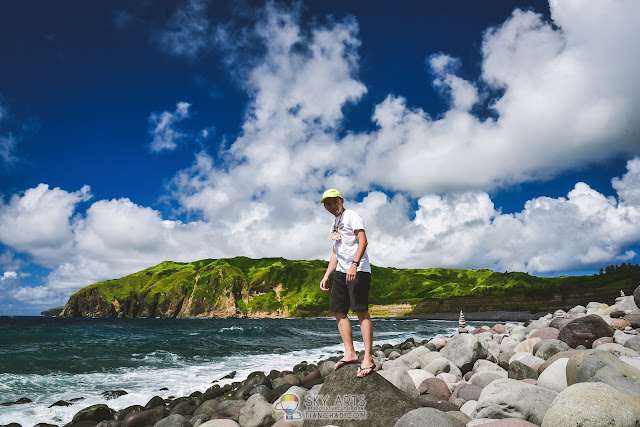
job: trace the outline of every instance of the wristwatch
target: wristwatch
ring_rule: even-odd
[[[359,267],[360,263],[360,261],[357,261],[353,260],[352,263],[353,264],[357,265],[355,266],[358,267]]]

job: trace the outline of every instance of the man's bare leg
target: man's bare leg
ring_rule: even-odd
[[[361,366],[361,368],[358,372],[358,376],[361,377],[370,373],[374,364],[372,355],[373,337],[373,330],[372,321],[367,309],[362,311],[356,311],[359,321],[363,340],[365,348],[365,352]]]
[[[344,362],[353,362],[358,360],[358,357],[353,345],[352,330],[351,324],[347,314],[339,312],[334,312],[337,321],[338,329],[345,347],[345,354],[341,361]],[[336,364],[336,368],[340,367],[340,362]]]

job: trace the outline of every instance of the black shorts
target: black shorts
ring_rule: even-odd
[[[368,310],[368,301],[371,279],[371,273],[367,272],[357,272],[355,282],[348,284],[346,282],[346,273],[335,271],[330,298],[330,311],[335,312],[348,313],[350,308],[354,311],[363,311]]]

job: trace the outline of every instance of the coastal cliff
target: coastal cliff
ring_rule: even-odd
[[[188,318],[201,317],[249,317],[254,318],[328,315],[329,293],[321,291],[318,285],[326,269],[326,261],[295,261],[278,258],[251,259],[243,257],[226,259],[210,259],[189,263],[181,263],[168,261],[122,278],[92,284],[72,295],[60,315],[66,317]],[[404,269],[372,267],[372,282],[370,300],[377,315],[396,315],[407,314],[423,318],[437,313],[506,310],[536,312],[569,307],[587,297],[594,300],[615,297],[621,290],[629,294],[640,282],[640,266],[623,265],[594,276],[543,278],[519,272],[498,273],[488,270],[434,269]]]

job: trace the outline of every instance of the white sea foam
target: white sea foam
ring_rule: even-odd
[[[185,396],[197,391],[203,392],[217,380],[221,385],[235,381],[243,381],[251,372],[274,369],[279,370],[292,369],[294,365],[304,360],[310,363],[316,362],[333,354],[342,349],[340,344],[317,349],[294,351],[283,354],[267,354],[248,356],[232,356],[201,364],[189,364],[176,368],[155,369],[147,367],[134,369],[123,369],[106,373],[41,375],[22,375],[0,374],[0,401],[14,401],[21,397],[29,397],[34,402],[4,407],[0,413],[0,424],[18,423],[26,427],[41,422],[45,422],[59,425],[68,423],[80,409],[96,404],[106,404],[115,411],[133,405],[143,405],[155,395],[165,398]],[[128,394],[113,400],[105,400],[101,392],[112,390],[126,390]],[[148,360],[155,357],[178,359],[178,356],[162,351],[157,351],[144,357]],[[70,406],[47,408],[52,404],[60,400],[68,401],[81,397],[85,398]],[[232,371],[236,371],[235,379],[220,380]],[[161,387],[169,390],[160,391]]]

